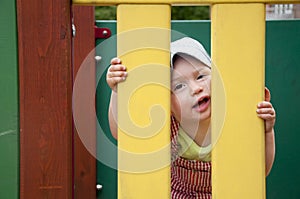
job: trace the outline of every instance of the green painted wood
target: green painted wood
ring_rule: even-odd
[[[18,101],[18,81],[17,48],[16,12],[16,2],[9,0],[1,0],[0,5],[0,79],[0,151],[0,199],[15,199],[19,198],[19,144],[19,124]]]
[[[300,198],[300,191],[298,187],[300,183],[300,170],[297,168],[300,161],[298,142],[300,139],[300,131],[298,127],[299,121],[300,105],[299,101],[300,97],[300,61],[299,57],[300,53],[300,20],[286,20],[282,21],[267,21],[266,26],[266,86],[271,90],[272,98],[272,102],[276,109],[277,115],[277,120],[275,128],[276,138],[276,156],[274,165],[270,174],[267,178],[267,199],[296,199]],[[179,32],[172,32],[172,40],[182,36],[180,33],[182,33],[195,38],[202,42],[209,53],[210,51],[210,21],[172,21],[172,29]],[[97,109],[98,121],[104,128],[105,134],[115,143],[111,137],[107,119],[107,114],[110,92],[105,80],[105,73],[104,71],[97,88]],[[103,192],[98,192],[98,199],[116,199],[117,187],[117,179],[115,171],[111,170],[108,172],[98,161],[97,174],[97,181],[106,184],[110,184],[107,189],[103,185]],[[103,59],[101,71],[106,70],[109,65],[109,60],[116,55],[116,50],[115,39],[113,39],[110,48],[98,48],[97,54],[101,55]],[[96,24],[101,27],[109,27],[114,35],[116,33],[116,21],[100,21]],[[101,139],[98,139],[97,147],[99,152],[106,150],[101,147]],[[97,72],[98,76],[101,73]]]
[[[270,174],[267,180],[267,199],[282,199],[286,198],[293,199],[300,199],[300,191],[299,187],[300,181],[300,172],[299,167],[300,161],[299,148],[298,143],[300,139],[299,117],[300,109],[300,105],[299,101],[300,97],[300,58],[300,20],[287,20],[285,21],[268,21],[266,28],[266,85],[270,88],[272,96],[271,100],[276,109],[277,119],[275,128],[276,142],[276,156],[274,165]]]
[[[99,80],[97,87],[96,94],[96,103],[97,117],[99,125],[101,129],[97,128],[97,157],[99,157],[108,156],[111,161],[111,166],[107,165],[107,161],[100,160],[97,158],[97,179],[96,177],[97,184],[101,184],[103,187],[101,191],[97,191],[97,199],[117,199],[117,170],[114,168],[117,168],[117,151],[108,149],[103,144],[104,137],[108,138],[110,142],[114,145],[116,150],[117,143],[111,135],[110,133],[108,119],[107,120],[110,95],[111,92],[110,89],[106,83],[106,72],[108,67],[110,63],[110,59],[116,55],[116,22],[108,21],[106,22],[95,23],[99,27],[106,27],[110,29],[112,33],[112,35],[108,41],[104,39],[100,39],[96,40],[96,54],[102,57],[101,61],[97,63],[96,73]]]

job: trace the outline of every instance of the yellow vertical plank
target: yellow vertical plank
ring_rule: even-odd
[[[263,100],[264,89],[265,21],[265,8],[264,4],[216,4],[212,6],[212,59],[215,65],[213,69],[212,92],[213,99],[212,106],[212,121],[213,140],[218,139],[212,153],[213,173],[212,171],[213,199],[254,199],[252,198],[260,199],[265,198],[265,168],[264,145],[264,132],[263,121],[256,116],[256,106],[258,102]],[[222,114],[217,112],[220,110],[224,111],[226,108],[224,124],[222,121]],[[225,92],[226,99],[219,94]],[[223,86],[219,86],[222,78]],[[216,74],[220,75],[220,79]]]
[[[137,199],[170,198],[170,92],[169,88],[170,80],[169,58],[170,32],[170,5],[132,5],[120,4],[117,9],[117,34],[118,55],[122,60],[128,71],[128,77],[126,81],[119,84],[118,89],[118,199]]]

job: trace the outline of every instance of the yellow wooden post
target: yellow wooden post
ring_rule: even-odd
[[[118,55],[127,67],[129,74],[126,82],[119,84],[118,91],[118,146],[119,150],[118,157],[118,199],[137,199],[170,198],[170,115],[170,92],[169,88],[170,80],[169,70],[170,22],[170,5],[132,5],[120,4],[117,9]]]
[[[213,149],[212,165],[213,199],[241,199],[265,198],[265,170],[263,121],[256,116],[256,106],[258,102],[263,100],[264,88],[264,77],[265,53],[264,49],[265,43],[265,4],[216,4],[212,6],[212,58],[215,64],[212,84],[212,101],[213,116],[212,121],[213,139],[219,138],[216,145]],[[218,72],[222,76],[225,91],[226,101],[226,109],[224,125],[220,132],[221,119],[222,115],[218,114],[218,110],[224,110],[224,107],[220,107],[224,99],[220,94],[223,88],[215,85],[219,85],[220,80],[214,76]]]

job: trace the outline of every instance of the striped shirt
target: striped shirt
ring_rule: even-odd
[[[171,148],[172,154],[171,177],[171,199],[211,199],[211,190],[212,192],[211,183],[211,162],[205,162],[197,160],[188,160],[183,158],[178,155],[178,136],[179,124],[174,117],[171,117],[171,142],[172,146]]]

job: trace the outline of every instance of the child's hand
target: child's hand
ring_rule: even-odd
[[[270,92],[266,87],[265,90],[265,101],[259,103],[257,107],[258,107],[257,112],[258,117],[259,117],[264,120],[265,120],[265,133],[273,132],[272,131],[275,124],[275,122],[276,116],[275,111],[271,103],[270,102],[271,97]]]
[[[115,92],[117,92],[117,84],[121,82],[125,81],[125,80],[127,76],[126,68],[123,64],[122,66],[122,61],[118,58],[116,57],[111,60],[111,65],[108,70],[106,78],[107,83],[111,89]]]

